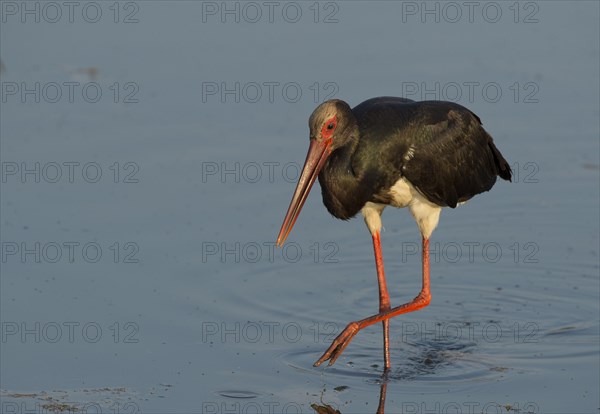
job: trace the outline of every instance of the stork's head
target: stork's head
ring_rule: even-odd
[[[309,119],[310,137],[310,145],[301,175],[277,239],[277,245],[281,247],[289,234],[319,173],[324,166],[331,153],[342,146],[348,141],[350,128],[356,124],[353,114],[348,104],[341,100],[336,99],[323,102],[314,110]]]

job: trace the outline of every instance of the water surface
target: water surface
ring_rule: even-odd
[[[4,2],[0,44],[2,95],[0,121],[2,174],[1,205],[1,399],[3,412],[75,408],[94,412],[310,412],[334,409],[344,413],[376,412],[384,384],[387,412],[471,412],[598,413],[599,373],[599,10],[597,2],[560,2],[478,3],[473,12],[436,2],[279,2],[271,11],[261,3],[165,2],[122,2],[118,16],[112,4],[102,2],[99,21],[77,9],[70,23],[67,8],[57,22],[49,7],[21,20],[21,3]],[[492,191],[455,210],[444,211],[432,241],[432,305],[391,321],[392,372],[383,380],[380,325],[361,331],[332,368],[311,366],[347,323],[377,311],[377,290],[370,238],[361,218],[346,222],[332,219],[323,206],[316,186],[284,250],[272,247],[308,146],[307,118],[318,103],[332,96],[355,104],[379,94],[456,101],[476,111],[515,171],[514,183],[499,182]],[[419,235],[409,212],[389,209],[384,214],[384,255],[393,305],[413,299],[420,287]]]

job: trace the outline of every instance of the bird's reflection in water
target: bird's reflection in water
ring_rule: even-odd
[[[319,414],[340,414],[342,413],[338,410],[327,404],[321,403],[324,405],[321,405],[314,403],[310,405],[316,413]]]
[[[431,340],[433,341],[419,341],[411,344],[409,354],[396,369],[385,371],[376,382],[380,383],[379,401],[376,414],[384,414],[388,382],[419,380],[427,381],[451,378],[455,380],[478,377],[484,375],[488,375],[492,371],[481,361],[477,362],[470,355],[477,344],[471,342]],[[322,394],[320,403],[310,404],[314,411],[319,414],[342,414],[341,411],[324,402]]]
[[[384,414],[388,379],[387,373],[383,373],[381,380],[380,389],[379,402],[376,414]],[[330,405],[324,403],[321,398],[320,404],[314,403],[310,405],[317,414],[342,414],[341,412]]]

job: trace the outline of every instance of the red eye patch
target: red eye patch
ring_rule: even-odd
[[[333,133],[334,132],[337,125],[337,120],[336,116],[333,116],[333,117],[326,121],[323,125],[321,132],[322,137],[325,139],[330,138]]]

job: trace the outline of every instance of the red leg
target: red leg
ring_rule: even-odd
[[[383,379],[380,390],[379,402],[376,414],[384,414],[387,388],[387,378],[383,378]]]
[[[356,322],[351,322],[333,342],[326,352],[322,356],[313,366],[320,366],[324,361],[329,360],[329,365],[333,365],[337,359],[348,345],[354,336],[362,329],[381,321],[385,321],[398,315],[418,310],[428,305],[431,299],[430,288],[429,257],[429,240],[423,237],[422,244],[422,288],[420,292],[412,301]]]
[[[373,241],[375,260],[376,264],[379,290],[379,313],[380,313],[390,310],[390,300],[386,282],[380,239],[380,233],[378,232],[373,235]],[[384,369],[386,370],[390,369],[389,340],[389,320],[387,319],[382,321],[383,329],[384,364]]]

